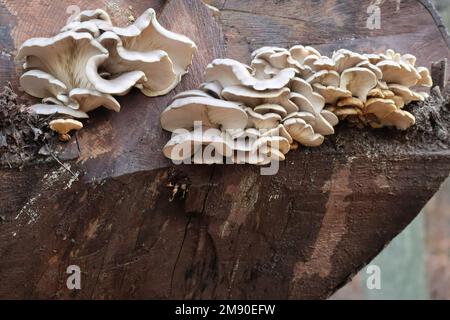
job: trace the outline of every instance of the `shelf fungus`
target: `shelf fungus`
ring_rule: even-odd
[[[25,92],[35,97],[42,99],[41,103],[31,106],[31,110],[40,115],[56,114],[79,119],[88,118],[88,113],[100,106],[118,112],[121,106],[114,96],[126,95],[134,86],[147,96],[157,96],[166,94],[178,84],[190,65],[196,49],[195,44],[185,36],[169,31],[159,24],[154,9],[148,9],[132,24],[124,28],[114,26],[108,14],[100,9],[83,11],[68,24],[62,28],[59,34],[48,38],[33,38],[24,42],[18,52],[17,59],[25,59],[24,72],[20,79],[20,83]]]
[[[309,83],[298,77],[298,68],[293,64],[278,64],[280,68],[284,67],[271,77],[259,74],[255,66],[248,66],[231,59],[216,59],[208,66],[205,75],[206,82],[196,89],[183,92],[175,96],[172,102],[160,115],[163,129],[173,132],[172,137],[163,150],[166,157],[187,163],[232,163],[267,164],[274,160],[283,161],[287,153],[301,145],[313,147],[322,144],[325,135],[334,134],[334,127],[338,122],[337,116],[325,109],[325,99],[315,92]],[[211,131],[214,136],[214,144],[212,137]]]
[[[172,160],[188,163],[245,163],[262,165],[274,160],[283,161],[287,153],[302,146],[317,147],[323,143],[326,136],[334,134],[339,120],[346,120],[359,127],[368,126],[375,128],[392,126],[403,131],[415,123],[414,116],[403,108],[412,101],[422,101],[427,97],[427,93],[415,91],[418,86],[431,87],[432,83],[428,68],[415,67],[416,59],[411,54],[401,55],[390,50],[380,54],[362,54],[343,49],[336,51],[328,58],[312,47],[298,45],[288,49],[273,47],[263,47],[253,52],[250,66],[231,59],[217,59],[206,67],[205,82],[197,88],[177,94],[171,104],[161,113],[161,123],[164,130],[172,131],[172,137],[164,148],[164,155]]]

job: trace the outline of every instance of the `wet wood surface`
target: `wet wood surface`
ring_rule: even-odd
[[[0,171],[0,298],[234,298],[326,298],[344,284],[406,226],[411,222],[450,172],[448,122],[424,116],[416,131],[401,133],[390,130],[358,130],[339,125],[336,136],[327,139],[323,147],[290,152],[276,176],[261,176],[258,166],[175,166],[162,156],[161,149],[170,136],[159,127],[159,115],[175,93],[196,87],[202,80],[204,67],[214,58],[227,57],[249,62],[251,50],[264,45],[289,46],[296,44],[312,44],[326,53],[343,47],[369,52],[390,48],[415,54],[420,65],[430,67],[432,62],[450,57],[449,39],[442,30],[438,17],[426,1],[404,1],[397,10],[395,1],[386,1],[381,8],[381,30],[368,30],[366,26],[368,1],[221,1],[208,1],[221,12],[215,13],[198,0],[154,1],[76,1],[81,9],[104,8],[123,25],[131,9],[137,15],[149,7],[154,7],[162,24],[171,30],[186,34],[196,42],[199,49],[190,72],[173,92],[164,97],[150,99],[135,91],[119,100],[123,107],[121,113],[96,110],[78,137],[79,150],[74,140],[57,155],[69,166],[72,174],[57,164],[33,165],[22,170],[4,169]],[[0,85],[10,81],[17,87],[20,63],[12,60],[18,47],[28,37],[53,35],[67,22],[69,1],[2,1],[0,5]],[[77,264],[82,269],[82,290],[71,291],[66,288],[66,267]],[[450,112],[443,102],[436,101],[432,106],[438,114]],[[188,192],[180,192],[183,184]]]

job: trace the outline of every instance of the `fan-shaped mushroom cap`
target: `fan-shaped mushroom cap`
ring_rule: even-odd
[[[330,86],[339,87],[340,81],[340,76],[336,71],[332,70],[322,70],[315,73],[306,80],[309,84],[319,83],[325,86]]]
[[[69,31],[82,32],[87,32],[91,33],[94,37],[98,37],[102,30],[108,29],[112,27],[112,23],[110,18],[108,14],[104,10],[100,9],[94,10],[86,10],[81,12],[64,27],[61,30],[61,32]]]
[[[56,119],[58,120],[53,120],[49,123],[50,129],[58,133],[60,137],[60,140],[65,141],[69,141],[71,137],[68,133],[71,131],[75,130],[79,130],[83,127],[82,123],[76,120],[70,119]]]
[[[399,130],[405,130],[415,124],[415,118],[413,115],[406,111],[402,110],[395,110],[397,111],[391,113],[385,117],[381,120],[381,123],[386,126],[394,126]]]
[[[289,115],[282,119],[283,122],[287,120],[288,119],[294,118],[298,118],[303,119],[306,123],[311,124],[315,122],[316,120],[316,118],[314,114],[309,112],[301,111],[299,112],[297,112],[289,114]]]
[[[278,114],[282,117],[288,116],[287,115],[286,109],[281,106],[276,104],[263,104],[258,106],[253,109],[256,113],[264,114],[269,113],[274,113]]]
[[[408,68],[403,64],[402,66],[400,63],[390,60],[384,60],[380,62],[375,65],[380,68],[383,74],[383,80],[389,84],[399,84],[404,85],[410,87],[416,85],[421,77],[419,73],[413,68]]]
[[[252,75],[259,79],[269,79],[276,75],[281,70],[270,65],[268,61],[261,59],[257,58],[252,60],[251,66],[253,70]]]
[[[353,97],[347,97],[349,98],[344,98],[338,101],[337,106],[340,107],[353,107],[357,108],[362,109],[364,108],[364,104],[360,99]]]
[[[352,96],[352,93],[348,90],[346,90],[338,88],[331,86],[325,86],[321,84],[317,83],[312,85],[313,88],[315,92],[319,93],[325,100],[326,104],[334,105],[339,99]]]
[[[289,50],[290,53],[292,58],[300,64],[304,64],[305,57],[306,58],[310,56],[315,56],[319,57],[322,55],[317,50],[309,46],[296,45],[296,46],[291,47]]]
[[[245,129],[248,118],[247,113],[242,109],[241,105],[236,103],[213,98],[197,97],[189,97],[176,100],[162,112],[160,120],[163,129],[170,131],[174,131],[181,128],[188,129],[192,129],[195,121],[202,121],[203,126],[216,128],[221,127],[225,130],[228,129]]]
[[[357,64],[356,67],[360,67],[369,69],[371,71],[376,75],[377,79],[382,79],[383,75],[383,74],[380,68],[379,68],[375,65],[371,63],[367,60],[366,60]]]
[[[291,100],[299,106],[300,110],[304,111],[309,112],[315,115],[315,121],[311,124],[316,133],[327,135],[334,133],[334,129],[332,125],[322,116],[322,111],[324,107],[325,103],[325,99],[321,95],[314,92],[310,84],[306,81],[302,79],[298,78],[294,78],[291,83],[291,87],[293,92],[291,94]],[[335,122],[335,119],[332,120]]]
[[[222,136],[222,132],[219,129],[203,127],[200,131],[198,129],[188,132],[181,133],[173,136],[168,143],[164,146],[163,151],[164,155],[168,158],[176,161],[180,161],[193,157],[200,149],[201,151],[203,145],[212,145],[215,151],[219,152],[223,156],[231,156],[232,152],[232,148]]]
[[[61,95],[65,95],[68,89],[65,84],[50,74],[41,70],[30,70],[23,74],[20,79],[20,83],[25,92],[31,95],[39,98],[54,97],[56,98]]]
[[[378,98],[385,98],[385,96],[382,89],[379,87],[377,87],[369,91],[367,96],[369,97]]]
[[[340,88],[352,92],[352,95],[358,97],[361,101],[365,102],[367,99],[367,95],[370,90],[374,88],[377,84],[377,78],[375,74],[371,71],[365,68],[357,67],[349,68],[342,72],[341,79]]]
[[[434,84],[433,83],[430,73],[428,69],[424,67],[421,67],[417,68],[417,70],[418,74],[419,72],[421,78],[418,80],[417,85],[421,86],[430,87]]]
[[[289,144],[291,144],[293,143],[293,139],[292,138],[284,126],[285,125],[279,124],[277,127],[270,129],[264,132],[261,136],[269,136],[273,137],[278,136],[282,137],[288,140]]]
[[[278,125],[282,118],[279,114],[275,113],[272,113],[260,114],[254,111],[250,108],[246,108],[246,111],[248,115],[248,120],[247,127],[253,127],[257,129],[270,129],[275,127]]]
[[[47,115],[58,114],[71,116],[75,118],[89,118],[89,116],[85,112],[73,109],[72,108],[57,104],[47,104],[41,103],[43,104],[35,104],[29,107],[30,111],[35,113],[39,115]]]
[[[334,51],[332,58],[335,62],[335,70],[340,74],[345,70],[354,67],[360,63],[366,61],[368,61],[368,58],[363,55],[360,54],[346,49],[341,49],[335,52]]]
[[[99,76],[95,78],[89,78],[97,89],[102,92],[114,94],[123,94],[128,92],[118,88],[114,85],[117,80],[114,76],[119,75],[119,78],[124,78],[123,74],[133,74],[136,81],[132,85],[140,88],[142,92],[148,96],[155,96],[162,95],[170,91],[177,84],[179,79],[167,52],[160,50],[152,50],[140,52],[125,48],[122,39],[116,34],[112,32],[106,32],[97,39],[110,52],[110,56],[102,64],[102,68],[108,72],[113,76],[111,79],[104,79]]]
[[[75,102],[77,107],[82,111],[89,112],[99,107],[103,106],[108,109],[118,112],[120,111],[120,105],[118,101],[112,96],[108,94],[105,94],[93,89],[79,88],[75,88],[70,91],[69,96],[70,100]]]
[[[396,84],[391,84],[390,86],[389,84],[389,89],[396,95],[402,97],[406,104],[412,101],[422,101],[425,99],[422,95],[411,90],[407,87],[402,85]]]
[[[254,151],[263,148],[267,147],[271,149],[275,149],[280,151],[284,154],[288,153],[290,149],[290,145],[289,140],[285,138],[280,136],[263,136],[255,141],[253,148]]]
[[[161,50],[166,52],[172,63],[174,70],[179,80],[185,73],[192,61],[193,55],[197,48],[194,42],[187,37],[183,35],[169,31],[159,24],[156,18],[156,12],[152,9],[148,9],[131,25],[123,28],[113,27],[109,30],[119,35],[123,43],[124,48],[137,54],[141,53],[144,54],[156,50]]]
[[[260,91],[275,89],[280,89],[286,86],[295,75],[295,70],[291,68],[287,68],[282,70],[271,79],[259,79],[252,76],[246,66],[235,60],[229,59],[216,59],[206,67],[205,79],[208,81],[217,81],[225,88],[229,86],[241,85]]]
[[[19,49],[17,57],[19,59],[29,56],[33,56],[33,68],[38,68],[41,72],[45,72],[61,82],[70,90],[74,88],[94,88],[92,83],[89,80],[89,75],[98,74],[97,69],[99,64],[108,58],[108,51],[103,47],[88,33],[79,33],[68,31],[51,38],[33,38],[25,41]],[[28,86],[23,88],[28,91]]]
[[[242,86],[229,86],[222,91],[222,95],[224,99],[231,101],[241,102],[247,106],[253,108],[259,105],[266,104],[276,104],[280,105],[289,113],[293,112],[298,111],[298,107],[293,102],[289,100],[290,91],[288,88],[284,88],[276,90],[256,91],[246,87]]]
[[[373,114],[379,119],[383,119],[391,113],[396,111],[398,109],[397,108],[394,101],[389,99],[385,99],[374,98],[367,100],[367,101],[365,105],[364,112],[365,113],[369,113]]]
[[[324,138],[322,135],[314,133],[313,128],[302,119],[298,118],[291,118],[284,121],[283,124],[288,132],[294,140],[298,141],[299,143],[303,145],[312,147],[322,145]]]
[[[211,98],[212,96],[204,91],[196,89],[192,89],[194,90],[189,90],[181,92],[175,95],[172,99],[172,101],[183,98],[192,97],[202,97]]]

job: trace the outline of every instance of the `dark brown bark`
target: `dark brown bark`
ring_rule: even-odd
[[[325,298],[342,285],[378,252],[413,219],[447,176],[450,170],[449,115],[448,105],[435,96],[424,105],[410,106],[417,118],[417,125],[406,133],[393,130],[360,130],[339,125],[336,133],[321,148],[291,151],[276,176],[261,176],[257,166],[173,166],[160,152],[169,135],[160,128],[159,115],[175,92],[193,88],[201,82],[204,68],[214,58],[228,56],[248,62],[251,50],[266,45],[313,44],[326,53],[342,47],[364,51],[374,51],[390,48],[415,54],[420,65],[431,67],[431,62],[450,57],[449,44],[430,10],[419,1],[404,2],[397,13],[394,2],[386,2],[382,9],[382,29],[370,31],[365,26],[367,1],[276,1],[212,1],[222,11],[216,18],[199,0],[132,2],[136,13],[153,4],[158,10],[162,22],[167,28],[189,35],[200,47],[190,72],[174,92],[165,97],[149,99],[136,92],[120,99],[124,110],[117,114],[102,110],[94,112],[85,128],[78,136],[79,152],[75,139],[58,153],[72,173],[57,164],[30,165],[23,170],[5,169],[0,171],[0,298]],[[32,36],[49,36],[63,26],[66,17],[54,12],[64,12],[68,2],[62,1],[46,6],[46,1],[1,1],[0,10],[3,28],[0,38],[1,49],[13,53],[23,40]],[[11,79],[17,87],[18,65],[6,56],[0,56],[0,85]],[[66,266],[78,264],[82,271],[82,291],[69,291],[66,287]],[[84,1],[80,1],[80,8],[94,8],[96,3]]]

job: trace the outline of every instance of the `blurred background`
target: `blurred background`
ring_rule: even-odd
[[[439,191],[429,202],[416,219],[381,252],[368,266],[377,265],[381,272],[381,289],[367,289],[366,280],[370,276],[365,268],[349,283],[331,297],[331,299],[450,299],[450,178],[448,178]],[[450,29],[450,0],[432,0],[448,29]]]

